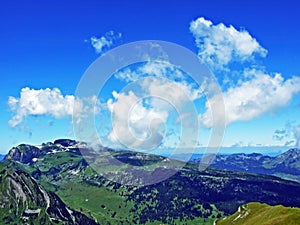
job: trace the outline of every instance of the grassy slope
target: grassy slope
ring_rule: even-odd
[[[31,174],[39,169],[43,174],[38,179],[41,184],[47,189],[55,192],[70,207],[82,212],[88,216],[95,218],[102,224],[131,224],[135,220],[139,225],[138,215],[142,214],[147,215],[148,211],[142,212],[143,208],[147,208],[152,204],[156,204],[160,198],[154,196],[149,200],[135,198],[128,201],[126,196],[134,191],[126,187],[120,187],[115,190],[109,182],[99,178],[98,174],[89,167],[81,166],[82,156],[77,153],[71,152],[59,152],[55,154],[48,154],[42,157],[35,163],[26,165],[21,163],[17,163],[13,165]],[[189,169],[185,172],[183,170],[182,175],[174,176],[170,182],[166,181],[164,186],[156,185],[160,190],[169,189],[163,197],[166,197],[168,192],[175,198],[171,199],[177,204],[181,202],[175,199],[178,193],[182,197],[186,196],[188,199],[180,199],[183,201],[188,200],[195,203],[194,195],[185,195],[187,193],[192,192],[199,188],[194,188],[194,181],[200,184],[207,182],[211,186],[200,186],[206,187],[210,190],[221,182],[213,182],[217,179],[223,179],[221,171],[207,171],[201,174],[201,180],[199,173],[194,171],[198,171],[196,165],[189,165]],[[174,224],[213,224],[214,219],[218,213],[218,210],[213,209],[213,215],[206,219],[197,217],[193,219],[184,218],[184,221],[174,220]],[[187,182],[193,182],[190,186],[190,191],[186,191],[182,192],[175,187],[188,186]],[[230,175],[222,171],[226,178],[233,180],[232,176],[236,176],[236,173]],[[145,224],[162,224],[162,222],[156,221],[149,221]],[[203,209],[203,207],[199,205],[200,212],[204,213],[208,210]],[[149,190],[144,191],[136,194],[150,194]],[[157,160],[155,158],[147,157],[149,162]],[[137,206],[137,209],[133,211],[133,206]],[[115,168],[108,167],[112,172]],[[121,154],[116,151],[115,155]],[[131,159],[126,156],[126,160]],[[157,200],[153,203],[152,199]],[[60,171],[52,171],[56,169]],[[241,179],[246,177],[241,176]]]
[[[37,185],[23,173],[18,174],[19,177],[15,177],[17,173],[12,169],[6,169],[5,164],[0,163],[0,206],[1,204],[0,213],[0,223],[7,224],[24,224],[22,213],[27,209],[40,209],[41,211],[38,216],[34,216],[28,217],[28,224],[39,224],[42,220],[44,224],[45,223],[50,224],[49,218],[46,214],[46,205],[43,205],[43,202],[34,201],[34,199],[30,199],[30,197],[26,190],[31,190],[31,195],[38,199],[42,197],[40,192],[32,192],[33,190],[37,190]],[[18,195],[19,193],[16,194],[16,187],[18,181],[22,181],[24,186],[22,187],[25,189],[17,190],[21,193],[24,193],[24,195]],[[16,184],[15,186],[12,184]]]
[[[241,206],[239,211],[223,220],[217,221],[216,225],[233,225],[231,224],[238,225],[298,225],[300,220],[300,209],[298,208],[285,207],[280,205],[276,206],[270,206],[266,204],[256,203],[250,203],[243,206]]]
[[[148,206],[149,202],[137,204],[139,208],[137,212],[132,212],[134,201],[127,201],[125,196],[132,192],[125,187],[114,190],[109,184],[105,183],[101,185],[98,181],[92,179],[98,174],[89,167],[76,168],[72,169],[77,172],[73,175],[69,169],[75,164],[82,160],[82,156],[74,154],[71,152],[57,152],[59,153],[46,155],[31,165],[19,163],[15,163],[15,166],[22,170],[32,173],[38,169],[43,172],[47,172],[54,168],[61,169],[56,176],[47,176],[43,175],[37,180],[47,189],[53,191],[70,207],[88,216],[96,219],[101,224],[131,224],[134,219],[139,217],[135,213],[140,213],[141,209]],[[195,218],[191,220],[187,218],[183,221],[175,220],[176,224],[184,224],[188,221],[188,224],[212,224],[214,219],[212,218]],[[161,221],[150,221],[146,224],[161,224]],[[85,177],[95,184],[94,185],[90,185],[85,182]],[[213,212],[217,215],[218,209]],[[137,223],[139,223],[137,218]]]
[[[100,224],[110,221],[114,224],[118,224],[122,220],[126,225],[126,219],[131,219],[130,216],[129,210],[131,207],[130,203],[127,204],[122,197],[113,191],[111,191],[105,187],[97,187],[89,186],[85,184],[81,183],[68,183],[60,187],[57,193],[68,205],[73,207],[77,210],[82,212],[87,215],[96,218]]]

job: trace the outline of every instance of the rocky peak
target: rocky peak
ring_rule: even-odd
[[[4,160],[11,160],[18,161],[22,163],[29,163],[31,162],[33,158],[37,158],[39,157],[41,153],[39,148],[36,147],[31,145],[22,144],[18,146],[11,149],[7,155],[5,156]]]
[[[296,148],[291,148],[293,149],[290,149],[286,152],[281,155],[284,155],[295,156],[299,157],[300,155],[300,149]]]
[[[293,148],[283,153],[276,157],[276,159],[282,161],[282,163],[286,163],[291,161],[300,160],[300,149],[296,148]]]
[[[54,144],[57,145],[59,144],[65,147],[75,146],[77,143],[75,140],[65,139],[58,139],[54,141]]]
[[[9,152],[5,157],[4,160],[11,160],[20,162],[25,164],[33,162],[38,158],[44,156],[44,155],[53,153],[54,155],[56,152],[69,151],[71,148],[73,152],[74,151],[79,152],[78,148],[77,150],[75,149],[79,146],[87,146],[80,142],[76,142],[75,140],[63,139],[59,139],[54,141],[54,143],[50,142],[47,143],[40,146],[26,145],[28,144],[22,144],[16,147],[12,148]]]
[[[1,214],[0,212],[0,221],[9,224],[14,221],[20,224],[46,224],[47,220],[51,222],[50,224],[56,223],[63,224],[97,224],[94,220],[77,211],[69,209],[61,199],[54,193],[46,190],[34,179],[27,173],[11,168],[5,168],[0,171],[0,209],[7,213]]]

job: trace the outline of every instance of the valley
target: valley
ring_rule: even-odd
[[[1,166],[1,200],[8,199],[3,208],[7,217],[20,221],[24,213],[29,207],[20,208],[19,213],[9,210],[11,204],[18,198],[18,194],[13,195],[9,198],[6,197],[7,189],[7,176],[12,173],[22,174],[28,177],[28,183],[33,182],[32,179],[36,180],[38,187],[33,187],[32,192],[39,193],[38,189],[43,188],[48,195],[55,196],[69,209],[99,224],[212,224],[216,219],[220,219],[236,212],[239,206],[251,202],[262,202],[271,205],[282,205],[292,207],[300,207],[300,183],[281,179],[277,177],[265,175],[259,175],[243,172],[216,169],[208,166],[204,171],[200,171],[197,164],[189,163],[169,177],[163,181],[147,185],[133,186],[115,182],[108,179],[97,172],[90,166],[81,154],[82,151],[92,151],[85,144],[70,140],[61,139],[38,146],[20,145],[10,150]],[[114,158],[120,160],[127,165],[135,165],[135,167],[123,166],[122,172],[117,177],[129,180],[133,178],[135,173],[145,172],[148,178],[170,173],[170,168],[156,168],[151,165],[167,159],[165,157],[136,152],[108,150]],[[47,206],[45,209],[45,202],[41,205],[33,201],[31,208],[44,210],[43,218],[48,221],[52,218],[51,213],[47,213]],[[169,161],[175,167],[182,166],[182,162],[174,160]],[[108,168],[112,171],[117,171],[117,165],[111,164]],[[73,214],[69,215],[73,222],[77,219]],[[35,221],[34,217],[29,217],[29,221]],[[64,219],[54,217],[63,223]],[[1,214],[1,222],[4,218],[4,214]],[[107,172],[107,167],[102,170]],[[35,199],[39,197],[31,197]]]

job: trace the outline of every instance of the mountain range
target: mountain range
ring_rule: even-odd
[[[253,201],[266,203],[270,205],[283,205],[289,207],[300,207],[300,184],[296,182],[282,179],[274,176],[253,174],[249,173],[216,169],[211,166],[201,171],[196,163],[186,163],[182,169],[175,172],[163,167],[153,167],[152,165],[162,161],[167,161],[175,167],[182,166],[182,162],[155,155],[128,151],[119,151],[106,149],[112,157],[121,161],[126,165],[134,165],[134,167],[124,166],[121,171],[117,170],[118,165],[108,164],[104,170],[108,170],[119,178],[121,182],[112,181],[94,170],[80,153],[84,151],[93,154],[93,150],[83,143],[65,139],[61,139],[37,146],[23,144],[11,149],[0,166],[1,208],[0,221],[20,224],[24,222],[36,224],[36,220],[42,220],[54,224],[58,223],[65,224],[162,224],[213,224],[216,219],[220,219],[236,212],[239,206]],[[135,173],[146,173],[143,179],[156,178],[171,171],[173,175],[160,182],[147,185],[139,185],[135,186],[121,183],[125,180],[135,179]]]
[[[282,178],[296,181],[300,183],[300,149],[294,148],[274,157],[264,155],[257,153],[247,154],[239,153],[241,154],[221,155],[217,155],[211,166],[217,168],[224,170],[239,171],[251,173],[277,176]],[[201,157],[196,158],[198,159],[193,159],[191,162],[198,164],[201,162]]]

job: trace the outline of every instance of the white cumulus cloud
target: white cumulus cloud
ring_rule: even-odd
[[[90,38],[90,42],[92,46],[93,46],[95,50],[98,54],[102,54],[115,44],[117,40],[121,38],[122,36],[122,34],[121,33],[117,33],[113,31],[108,31],[110,32],[104,33],[106,34],[98,38],[94,36]]]
[[[225,105],[226,124],[228,124],[237,121],[247,121],[259,116],[264,113],[272,112],[287,105],[294,95],[300,92],[300,77],[295,76],[286,80],[278,73],[272,76],[259,70],[252,70],[244,72],[254,76],[254,78],[248,81],[243,82],[238,86],[229,88],[227,91],[223,93],[223,98]],[[199,117],[201,123],[208,127],[218,124],[213,124],[213,120],[218,122],[218,118],[212,118],[210,105],[218,105],[218,101],[222,99],[218,96],[214,96],[206,103],[207,111]]]
[[[126,81],[127,82],[134,82],[147,76],[159,77],[173,79],[180,79],[178,80],[184,79],[184,75],[182,71],[180,69],[166,61],[148,61],[148,62],[134,70],[130,68],[127,68],[114,74],[115,78]]]
[[[183,106],[188,101],[193,101],[201,97],[203,94],[200,88],[196,88],[192,86],[194,85],[183,81],[181,82],[176,82],[166,79],[152,77],[148,77],[144,79],[142,83],[142,87],[148,92],[150,96],[159,96],[167,102],[168,101],[175,105],[176,107]]]
[[[129,148],[135,149],[150,150],[160,145],[163,139],[163,135],[162,135],[160,130],[160,126],[165,123],[168,116],[168,113],[165,111],[159,111],[159,109],[153,108],[144,107],[139,97],[138,97],[131,91],[127,94],[123,93],[119,93],[113,92],[114,99],[109,99],[108,104],[108,108],[113,115],[113,129],[108,138],[114,143],[118,142],[124,145]]]
[[[227,26],[222,23],[215,25],[209,20],[201,17],[191,22],[190,27],[191,32],[195,38],[196,44],[199,49],[198,55],[202,59],[204,63],[208,63],[213,69],[224,69],[226,65],[233,61],[237,61],[241,62],[253,59],[254,55],[259,55],[265,57],[268,51],[262,47],[257,41],[257,40],[250,35],[248,31],[244,30],[238,30],[231,25]]]
[[[50,89],[51,88],[41,89],[37,90],[27,87],[21,89],[20,96],[19,98],[14,97],[10,96],[8,100],[8,105],[13,113],[15,114],[9,121],[10,126],[14,127],[21,123],[27,116],[31,115],[35,116],[48,115],[52,116],[57,119],[61,118],[70,117],[73,115],[77,122],[80,122],[80,120],[85,114],[90,112],[94,110],[94,104],[96,101],[96,96],[90,98],[82,99],[77,98],[72,95],[63,95],[60,90],[56,88]]]
[[[130,148],[149,150],[159,146],[165,137],[164,128],[173,125],[166,125],[168,118],[174,118],[171,116],[177,116],[178,120],[173,121],[178,124],[182,123],[182,126],[193,127],[196,125],[191,118],[194,115],[191,106],[193,106],[192,102],[202,94],[199,89],[193,88],[192,84],[175,82],[164,78],[151,76],[139,80],[135,85],[135,92],[131,90],[127,93],[123,93],[112,92],[114,99],[111,99],[107,102],[108,108],[113,115],[112,120],[113,131],[109,134],[108,138],[114,143],[121,143]]]
[[[204,87],[198,87],[195,82],[191,82],[184,80],[185,76],[181,70],[175,66],[169,63],[165,62],[154,61],[150,61],[135,70],[127,68],[114,74],[115,78],[129,82],[135,82],[142,81],[142,85],[144,90],[149,92],[150,95],[157,94],[160,96],[164,96],[168,99],[172,99],[178,102],[187,97],[192,101],[200,98],[204,95],[203,92]],[[179,89],[183,91],[183,92],[177,90]],[[185,93],[186,96],[181,95]]]

